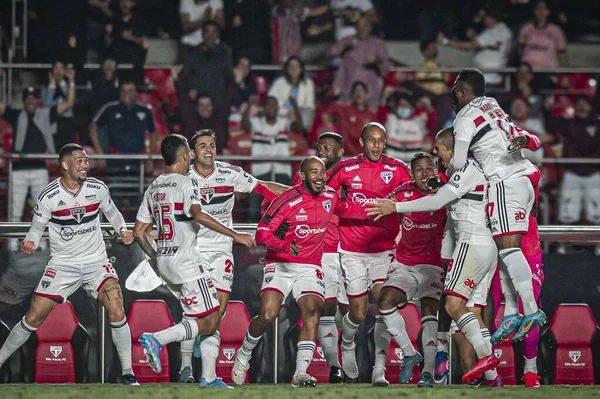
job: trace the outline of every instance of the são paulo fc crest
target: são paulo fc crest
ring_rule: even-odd
[[[321,346],[318,346],[316,349],[316,350],[318,354],[321,358],[325,358],[323,350]]]
[[[214,195],[214,188],[203,188],[205,189],[200,189],[200,198],[203,202],[208,203],[209,203]]]
[[[401,349],[399,348],[395,348],[395,354],[400,361],[404,360],[403,359],[403,353]]]
[[[382,178],[387,185],[391,180],[393,176],[393,173],[390,171],[380,172],[381,179]]]
[[[55,358],[56,358],[61,354],[63,349],[62,346],[50,346],[50,351]]]
[[[231,348],[226,348],[224,349],[223,350],[223,355],[228,359],[226,360],[231,360],[235,354],[235,349]]]
[[[71,216],[80,224],[85,214],[85,208],[81,207],[77,208],[72,208],[70,211]]]
[[[327,212],[329,212],[331,207],[331,201],[329,200],[325,200],[327,201],[323,201],[322,204],[324,208]]]
[[[581,356],[581,352],[579,351],[569,351],[569,356],[573,362],[573,363],[577,363]]]

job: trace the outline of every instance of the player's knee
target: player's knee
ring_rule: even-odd
[[[455,315],[457,314],[460,309],[460,302],[458,298],[449,296],[446,301],[445,308],[446,312],[455,320],[456,319]]]
[[[29,311],[25,316],[25,322],[30,326],[36,328],[40,327],[42,323],[43,323],[47,316],[48,315],[35,311]]]
[[[321,312],[321,317],[328,316],[335,316],[337,308],[337,301],[333,300],[331,301],[326,301],[323,305]]]
[[[349,314],[350,320],[357,324],[359,324],[365,319],[367,311],[367,306],[362,304],[354,304],[350,305]]]
[[[279,312],[272,308],[268,307],[267,308],[261,309],[260,313],[259,318],[260,321],[265,324],[269,324],[273,322],[277,317]]]
[[[121,321],[125,319],[125,315],[123,307],[119,306],[111,306],[113,307],[108,307],[106,308],[107,312],[107,315],[110,322],[117,322]]]
[[[377,302],[378,308],[384,310],[389,310],[395,308],[399,304],[406,302],[406,296],[398,292],[396,292],[386,289],[382,289]]]

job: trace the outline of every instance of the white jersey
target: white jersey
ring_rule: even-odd
[[[203,210],[228,227],[232,227],[232,213],[235,201],[234,192],[251,193],[254,189],[258,181],[242,169],[224,162],[217,161],[211,174],[205,177],[192,166],[187,176],[196,182],[199,192],[199,197]],[[201,252],[232,251],[232,238],[216,232],[200,225],[197,237],[198,248]]]
[[[506,67],[507,65],[512,43],[512,32],[503,22],[499,22],[493,28],[487,28],[475,39],[479,44],[479,48],[473,58],[472,63],[473,67],[482,70],[497,69]],[[496,73],[484,73],[485,79],[487,84],[501,84],[503,80],[501,75]]]
[[[137,215],[137,220],[143,223],[151,223],[155,222],[158,228],[157,251],[157,262],[159,274],[167,284],[181,284],[199,279],[204,276],[204,270],[200,267],[201,261],[200,254],[196,242],[196,238],[200,225],[192,219],[190,209],[192,205],[201,205],[198,195],[198,189],[196,184],[192,179],[180,174],[171,173],[158,176],[146,191]]]
[[[102,181],[92,178],[87,178],[76,193],[65,188],[60,177],[52,182],[39,194],[34,209],[33,220],[49,226],[50,250],[50,255],[52,262],[70,264],[74,262],[83,264],[106,261],[107,256],[106,249],[100,223],[100,209],[105,212],[112,211],[115,206],[110,197],[109,190]]]
[[[252,125],[251,136],[252,145],[251,150],[251,156],[285,156],[289,155],[289,142],[288,142],[290,127],[290,120],[286,117],[278,116],[274,124],[269,124],[264,116],[262,117],[254,117],[250,120]],[[258,162],[253,162],[251,166],[251,171],[254,176],[259,176],[272,173],[273,170],[276,174],[283,174],[291,177],[292,172],[290,163]]]
[[[523,134],[522,130],[515,126],[493,98],[487,97],[478,97],[462,108],[457,115],[453,125],[454,129],[455,140],[470,143],[470,150],[483,169],[486,177],[492,185],[511,177],[518,177],[528,175],[536,171],[535,165],[523,157],[522,151],[509,152],[509,147],[512,139]]]
[[[489,227],[487,213],[488,200],[487,193],[487,180],[484,175],[481,166],[474,160],[468,159],[464,167],[460,170],[455,172],[449,179],[449,182],[442,188],[451,190],[459,199],[451,203],[447,206],[448,210],[448,214],[452,223],[456,243],[488,244],[495,245]]]

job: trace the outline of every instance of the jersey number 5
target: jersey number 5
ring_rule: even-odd
[[[167,241],[172,241],[174,237],[173,221],[170,217],[171,211],[171,204],[165,204],[160,206],[158,205],[154,205],[153,210],[155,218],[158,222],[158,240]]]

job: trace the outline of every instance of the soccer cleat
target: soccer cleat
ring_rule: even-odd
[[[352,379],[357,379],[359,375],[359,372],[356,360],[355,343],[353,342],[351,343],[351,347],[346,347],[345,342],[342,342],[341,349],[342,368],[345,375]]]
[[[448,375],[449,371],[448,364],[448,353],[443,351],[439,351],[436,353],[435,364],[435,376],[434,376],[436,380],[441,380]]]
[[[372,385],[376,387],[386,387],[390,384],[389,383],[385,378],[385,368],[379,367],[375,367],[373,368],[372,379]]]
[[[121,381],[123,385],[134,386],[138,386],[140,385],[135,376],[131,374],[126,374],[121,376]]]
[[[511,334],[518,329],[521,324],[523,316],[517,313],[510,315],[504,316],[499,325],[498,328],[492,336],[491,341],[492,344],[499,344],[504,342],[508,340]]]
[[[200,346],[201,340],[201,336],[199,335],[197,335],[194,342],[193,355],[196,358],[201,358],[201,350]]]
[[[335,366],[330,367],[329,383],[332,384],[336,384],[343,383],[344,381],[344,375],[343,371],[339,368]]]
[[[463,375],[462,380],[462,384],[469,384],[480,379],[485,372],[492,369],[497,367],[501,360],[497,358],[492,354],[490,354],[481,358],[476,362],[471,370]]]
[[[302,374],[298,374],[294,376],[291,383],[292,387],[296,388],[301,387],[316,387],[317,385],[317,379],[305,373]]]
[[[483,379],[481,385],[494,388],[500,388],[504,386],[501,378],[499,377],[501,376],[497,376],[495,379],[491,380],[489,380]]]
[[[182,383],[194,383],[195,379],[193,375],[193,371],[191,367],[189,366],[185,366],[179,373],[179,382]]]
[[[408,383],[411,378],[412,378],[413,374],[414,367],[421,363],[423,359],[422,355],[417,351],[416,354],[412,356],[404,356],[402,363],[401,372],[399,378],[399,383],[404,384]]]
[[[156,374],[161,374],[162,368],[160,357],[162,346],[154,336],[153,334],[149,333],[144,333],[140,336],[139,341],[143,346],[147,361],[151,368]]]
[[[207,382],[203,377],[200,382],[200,387],[216,388],[220,388],[235,389],[225,383],[221,379],[217,377],[216,379],[210,382]]]
[[[419,381],[417,384],[417,387],[424,387],[433,388],[435,384],[435,382],[430,372],[423,372]]]
[[[547,320],[547,316],[540,308],[536,313],[523,317],[521,321],[520,327],[513,337],[513,342],[518,342],[523,340],[535,327],[544,325]]]
[[[247,370],[249,369],[249,364],[243,363],[239,356],[239,350],[234,362],[234,364],[231,373],[231,377],[235,385],[242,385],[245,383]]]
[[[525,384],[526,389],[527,388],[540,388],[540,382],[539,382],[541,377],[537,374],[533,372],[528,372],[526,373],[525,373],[522,379]]]

